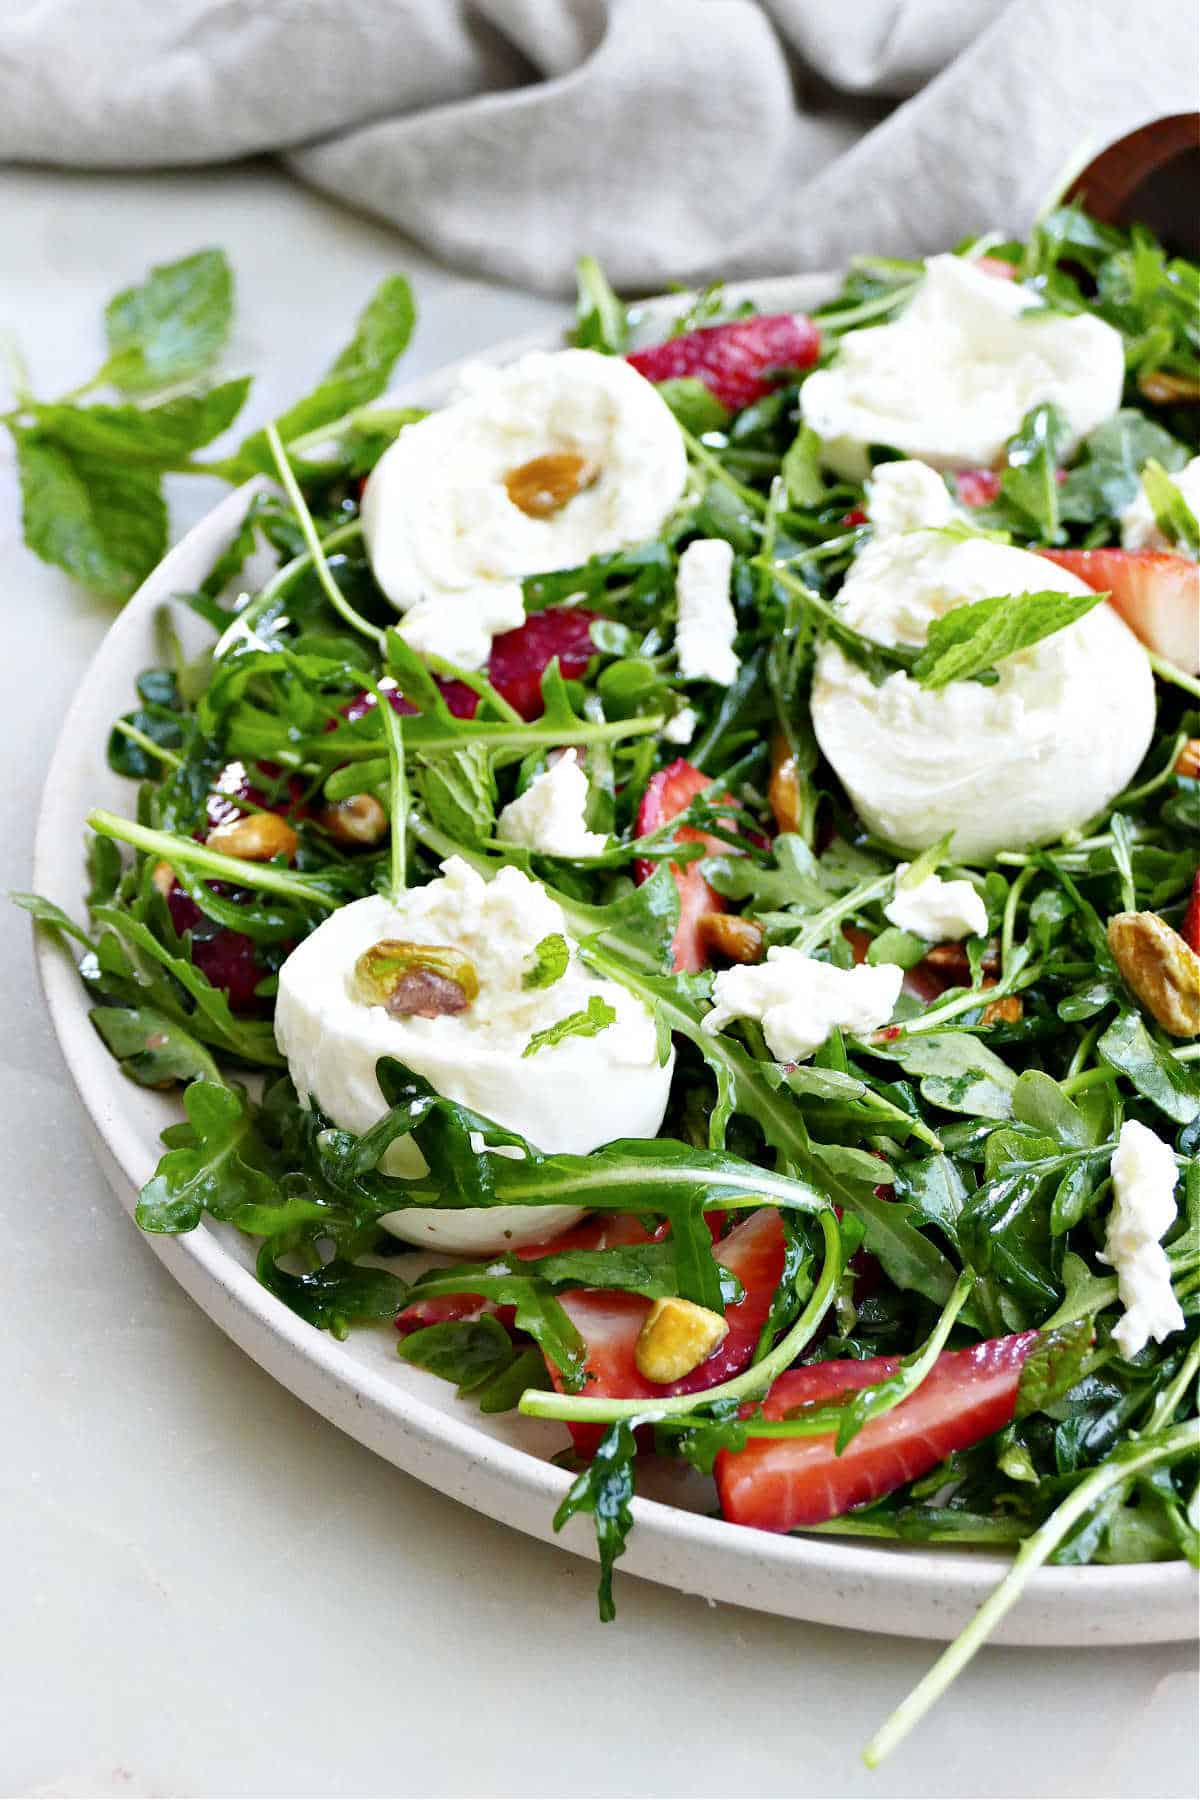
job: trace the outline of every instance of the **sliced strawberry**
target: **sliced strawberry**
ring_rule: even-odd
[[[856,528],[866,525],[869,521],[868,513],[863,509],[856,507],[844,514],[841,523],[848,528]]]
[[[865,1424],[840,1457],[834,1453],[835,1434],[783,1439],[751,1439],[743,1451],[718,1454],[715,1473],[722,1513],[729,1521],[781,1533],[834,1518],[932,1470],[947,1456],[999,1431],[1012,1420],[1021,1369],[1039,1333],[1028,1331],[941,1355],[919,1389],[889,1412]],[[762,1408],[766,1418],[777,1422],[804,1405],[832,1403],[848,1392],[871,1386],[896,1373],[900,1359],[888,1356],[859,1361],[835,1361],[787,1371],[775,1382]]]
[[[1166,552],[1106,548],[1090,550],[1042,550],[1038,553],[1076,575],[1093,589],[1109,591],[1110,603],[1139,638],[1151,650],[1190,675],[1200,674],[1200,567],[1187,558]]]
[[[674,937],[674,966],[677,972],[698,970],[707,967],[707,956],[699,935],[699,919],[703,913],[728,911],[726,899],[716,893],[701,873],[697,861],[681,865],[671,863],[671,870],[680,898],[680,919]],[[639,837],[654,831],[681,814],[709,783],[710,778],[682,757],[655,774],[646,786],[635,825]],[[680,842],[701,842],[710,856],[728,853],[732,847],[711,835],[685,825],[676,834]],[[657,864],[641,859],[635,865],[635,878],[640,882],[647,880]]]
[[[404,1335],[441,1323],[474,1318],[496,1310],[483,1296],[464,1292],[411,1302],[398,1313],[395,1320],[396,1329]]]
[[[820,335],[814,323],[803,315],[781,314],[756,316],[695,330],[629,355],[627,360],[652,382],[683,378],[699,379],[729,411],[738,411],[764,396],[792,370],[804,370],[815,364],[820,352]]]
[[[1017,266],[1006,259],[985,255],[974,259],[974,266],[982,272],[999,279],[1014,280],[1018,272]]]
[[[1200,868],[1198,868],[1194,880],[1192,892],[1181,927],[1181,935],[1193,951],[1200,955]]]
[[[768,1206],[751,1215],[714,1246],[714,1256],[740,1280],[746,1292],[743,1300],[727,1309],[728,1333],[719,1348],[689,1375],[670,1385],[658,1385],[645,1380],[635,1365],[635,1345],[651,1303],[641,1296],[605,1290],[575,1290],[562,1295],[562,1304],[586,1342],[588,1380],[583,1391],[589,1397],[620,1398],[653,1398],[700,1391],[732,1377],[750,1362],[784,1269],[785,1239],[777,1211]],[[592,1455],[606,1427],[577,1423],[570,1428],[578,1450]],[[561,1378],[552,1366],[549,1375],[561,1391]]]
[[[557,656],[561,675],[568,680],[582,677],[595,650],[590,628],[597,615],[587,609],[571,606],[558,606],[531,615],[517,628],[493,639],[487,673],[494,688],[528,721],[542,715],[541,679],[549,663]]]

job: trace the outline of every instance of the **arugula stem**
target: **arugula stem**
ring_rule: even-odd
[[[810,1300],[796,1323],[775,1348],[743,1374],[706,1390],[654,1400],[591,1399],[541,1390],[526,1390],[518,1405],[523,1415],[567,1421],[608,1422],[633,1418],[650,1420],[689,1413],[715,1402],[762,1398],[775,1378],[792,1363],[810,1341],[832,1301],[842,1269],[841,1239],[835,1213],[830,1207],[816,1214],[824,1236],[825,1255],[822,1270]]]
[[[1067,1068],[1066,1079],[1067,1083],[1084,1069],[1107,1023],[1103,1017],[1085,1030]]]
[[[309,551],[305,550],[279,569],[256,595],[233,618],[214,647],[213,654],[218,660],[234,641],[251,631],[255,622],[290,585],[313,564],[314,558]],[[361,535],[361,522],[356,519],[334,529],[320,544],[321,552],[327,552]]]
[[[1200,699],[1200,679],[1193,677],[1148,649],[1146,655],[1155,674],[1162,680],[1178,687]]]
[[[320,584],[335,611],[353,629],[374,642],[381,654],[385,646],[385,633],[362,617],[341,592],[332,574],[308,507],[292,469],[275,423],[271,421],[265,427],[265,435],[277,467],[281,481],[294,512],[317,573]]]
[[[174,768],[184,767],[184,758],[160,744],[125,719],[117,719],[114,724],[114,729],[126,738],[160,761]]]
[[[836,926],[845,918],[886,895],[894,886],[894,872],[890,872],[852,890],[813,916],[792,941],[790,947],[800,950],[806,954],[822,945],[832,934]]]
[[[493,707],[499,716],[510,723],[523,726],[525,722],[519,712],[494,687],[485,677],[476,671],[465,670],[449,660],[429,652],[423,652],[421,659],[432,674],[462,683],[482,699],[486,699]]]
[[[679,429],[685,443],[689,457],[724,485],[757,514],[765,518],[768,512],[769,504],[766,498],[753,489],[740,482],[726,469],[717,456],[680,424]]]
[[[1002,971],[1010,967],[1018,908],[1024,889],[1037,872],[1035,868],[1029,867],[1022,870],[1013,882],[1007,898],[1003,916],[1000,951],[1000,967]]]
[[[1032,984],[1041,975],[1042,965],[1038,963],[1015,968],[1011,976],[1003,976],[993,987],[971,991],[933,1007],[916,1019],[904,1023],[900,1028],[903,1036],[907,1038],[939,1030],[945,1022],[966,1012],[982,1007]],[[872,1043],[867,1040],[858,1040],[865,1051],[870,1052]]]
[[[407,819],[410,801],[406,772],[402,718],[390,703],[387,694],[372,684],[388,747],[390,835],[389,893],[393,903],[398,903],[405,893],[407,878]]]
[[[85,823],[98,835],[118,840],[159,859],[197,869],[210,878],[228,881],[238,886],[276,894],[335,911],[342,901],[310,883],[304,877],[272,864],[259,864],[214,851],[190,838],[149,828],[100,809],[88,813]]]
[[[957,1637],[864,1749],[863,1759],[868,1768],[875,1769],[907,1737],[967,1664],[1019,1598],[1031,1575],[1047,1561],[1073,1528],[1108,1493],[1137,1474],[1169,1463],[1200,1450],[1200,1421],[1192,1421],[1155,1439],[1132,1440],[1126,1454],[1114,1457],[1094,1468],[1021,1546],[1008,1573]]]
[[[1183,1400],[1188,1389],[1200,1373],[1200,1339],[1193,1345],[1173,1380],[1159,1393],[1148,1419],[1146,1428],[1148,1432],[1158,1432],[1170,1425],[1176,1410]]]

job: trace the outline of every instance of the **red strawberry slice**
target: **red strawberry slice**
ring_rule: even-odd
[[[714,1255],[743,1283],[745,1298],[727,1309],[728,1334],[715,1352],[687,1376],[670,1385],[657,1385],[646,1380],[636,1367],[634,1346],[652,1303],[641,1296],[605,1290],[574,1290],[561,1296],[562,1304],[586,1342],[588,1378],[583,1392],[589,1397],[620,1398],[653,1398],[700,1391],[734,1376],[750,1362],[784,1269],[785,1241],[777,1210],[767,1207],[751,1215],[714,1246]],[[577,1448],[584,1454],[592,1455],[607,1427],[574,1423],[570,1428]],[[561,1392],[561,1376],[548,1364],[551,1377]]]
[[[499,635],[492,642],[487,674],[493,686],[527,721],[540,717],[544,709],[541,694],[541,679],[549,663],[557,656],[561,674],[566,680],[582,678],[595,651],[590,628],[597,615],[581,607],[558,606],[530,615],[519,628]]]
[[[651,382],[683,378],[699,379],[728,410],[736,412],[764,396],[785,377],[786,371],[807,369],[815,363],[820,353],[820,335],[814,323],[804,315],[783,314],[756,316],[692,331],[630,355],[626,359]]]
[[[515,1249],[514,1254],[523,1261],[572,1250],[594,1250],[648,1242],[651,1236],[636,1216],[620,1214],[598,1214],[561,1233],[555,1238]],[[490,1312],[510,1321],[514,1309],[498,1307],[478,1294],[463,1292],[413,1302],[401,1310],[395,1321],[397,1330],[404,1334],[441,1322],[472,1318]]]
[[[1180,930],[1184,939],[1193,951],[1200,955],[1200,868],[1198,868],[1194,880],[1192,892]]]
[[[1159,551],[1104,548],[1091,550],[1042,550],[1038,553],[1072,573],[1096,590],[1108,590],[1111,604],[1146,647],[1189,674],[1200,674],[1200,567],[1186,557]]]
[[[707,883],[696,861],[681,865],[669,865],[680,897],[680,919],[674,937],[674,965],[676,972],[701,970],[707,966],[707,955],[700,940],[698,922],[703,913],[728,911],[727,902]],[[655,774],[648,783],[637,814],[636,829],[639,836],[653,832],[683,812],[711,779],[682,757]],[[700,842],[711,856],[728,853],[732,847],[711,835],[685,825],[676,834],[680,842]],[[647,880],[657,866],[653,861],[639,860],[635,865],[635,878],[640,882]]]
[[[733,1522],[781,1533],[834,1518],[929,1472],[949,1455],[1001,1430],[1013,1417],[1021,1369],[1039,1334],[1029,1331],[942,1354],[918,1390],[889,1412],[865,1424],[840,1457],[834,1453],[835,1434],[784,1439],[751,1439],[742,1452],[721,1451],[714,1470],[723,1517]],[[837,1401],[843,1394],[876,1384],[897,1372],[899,1358],[887,1356],[860,1361],[834,1361],[786,1371],[774,1384],[762,1408],[768,1420],[782,1420],[798,1407]]]
[[[527,721],[542,716],[541,679],[551,660],[557,656],[564,679],[580,679],[595,651],[590,628],[597,614],[581,607],[559,606],[529,616],[520,627],[494,638],[485,675],[495,688]],[[437,685],[451,713],[458,718],[473,718],[479,705],[478,696],[462,682],[438,678]],[[372,693],[362,692],[341,710],[344,717],[353,722],[367,714],[376,703]],[[390,703],[397,712],[410,716],[417,710],[397,689],[389,689]]]

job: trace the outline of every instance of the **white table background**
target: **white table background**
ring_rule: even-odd
[[[37,997],[25,921],[7,914],[0,939],[6,999],[0,1054],[0,1254],[0,1791],[7,1795],[132,1796],[767,1796],[1186,1797],[1197,1792],[1195,1659],[1186,1646],[1086,1652],[986,1650],[919,1734],[875,1777],[862,1770],[857,1749],[928,1664],[931,1646],[786,1622],[619,1580],[617,1624],[596,1623],[593,1567],[473,1514],[384,1464],[308,1411],[232,1346],[172,1282],[106,1189]],[[17,330],[37,390],[50,398],[90,375],[100,360],[102,303],[154,263],[215,243],[229,252],[238,278],[238,317],[225,368],[257,374],[245,424],[257,424],[311,384],[378,278],[398,268],[414,279],[421,321],[404,369],[414,373],[563,315],[561,306],[445,271],[391,233],[310,195],[267,168],[160,177],[0,171],[0,326]],[[58,722],[112,613],[23,550],[9,441],[0,432],[2,887],[26,887],[36,805]],[[176,532],[202,514],[223,490],[183,478],[173,499]]]

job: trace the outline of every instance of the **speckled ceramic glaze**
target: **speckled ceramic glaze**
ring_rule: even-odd
[[[186,1237],[149,1239],[156,1253],[194,1301],[255,1360],[302,1400],[375,1452],[457,1500],[537,1537],[552,1538],[551,1518],[569,1479],[548,1461],[568,1441],[562,1428],[512,1415],[485,1418],[438,1379],[398,1361],[390,1329],[356,1331],[342,1344],[304,1324],[255,1281],[249,1242],[207,1221]],[[652,1497],[634,1501],[636,1523],[621,1570],[694,1593],[799,1619],[939,1640],[955,1634],[1004,1572],[1005,1559],[982,1553],[764,1534],[706,1516],[711,1491],[666,1468]],[[201,647],[205,627],[170,596],[198,584],[242,518],[253,485],[230,495],[166,557],[109,631],[71,707],[47,780],[37,836],[34,887],[80,917],[84,916],[84,815],[96,806],[129,811],[132,787],[109,771],[102,754],[112,719],[130,704],[136,674],[163,659],[158,637],[165,608],[186,644]],[[996,1636],[1013,1644],[1092,1645],[1168,1641],[1193,1635],[1200,1592],[1196,1572],[1179,1564],[1042,1570]],[[98,1153],[115,1192],[128,1211],[159,1157],[158,1133],[179,1114],[177,1097],[141,1090],[124,1078],[88,1021],[86,996],[68,954],[43,937],[37,953],[44,991],[63,1054],[95,1131]],[[825,277],[760,282],[748,290],[766,310],[812,306],[830,290]],[[451,368],[391,395],[397,403],[433,405],[443,401],[456,373]],[[576,1519],[557,1541],[575,1554],[593,1554],[589,1522]],[[541,337],[499,346],[484,360],[504,363],[524,349],[552,346]]]

